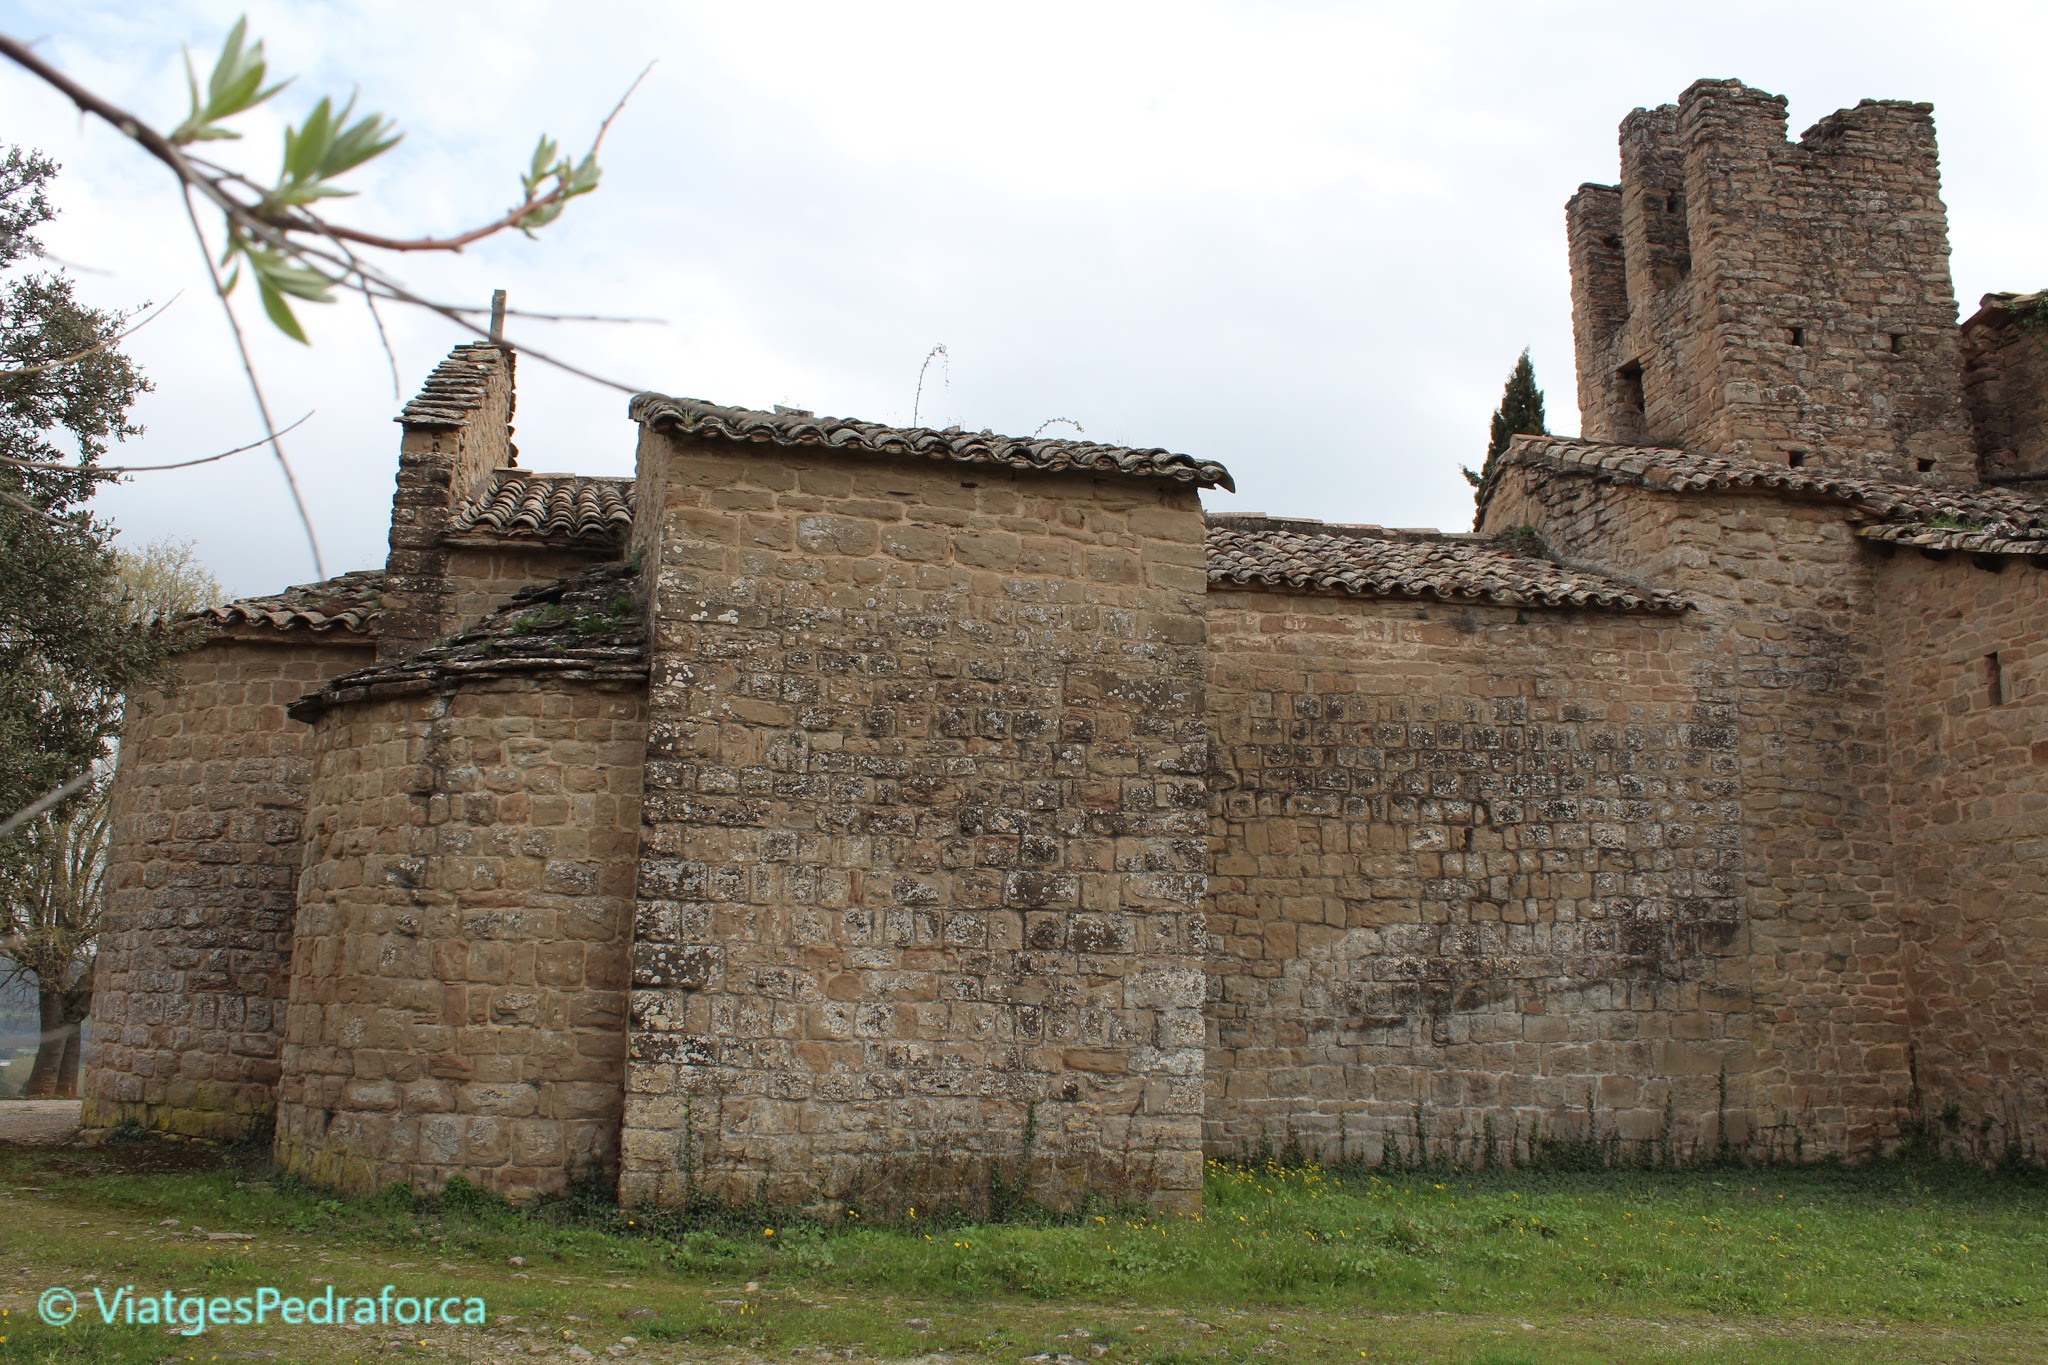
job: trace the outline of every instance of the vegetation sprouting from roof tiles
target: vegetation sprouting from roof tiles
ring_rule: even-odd
[[[630,595],[621,594],[613,597],[600,609],[573,609],[560,603],[547,603],[524,614],[512,624],[511,634],[525,636],[564,629],[585,636],[611,634],[630,624],[634,602]]]
[[[522,616],[513,623],[512,632],[519,635],[533,634],[556,627],[571,619],[574,613],[557,603],[548,603]]]

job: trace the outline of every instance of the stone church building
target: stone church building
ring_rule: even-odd
[[[1583,437],[1522,437],[1484,472],[1473,532],[1398,531],[1218,511],[1223,467],[1163,450],[911,428],[641,394],[633,479],[530,471],[512,443],[514,352],[461,345],[405,408],[386,565],[218,608],[179,693],[137,705],[123,745],[87,1079],[87,1127],[273,1139],[283,1167],[348,1190],[463,1177],[522,1198],[596,1171],[630,1203],[758,1199],[819,1207],[978,1195],[1006,1181],[1057,1203],[1089,1190],[1196,1208],[1205,1157],[1290,1142],[1328,1156],[1512,1160],[1546,1137],[1606,1137],[1656,1155],[1870,1156],[1926,1120],[1989,1153],[2048,1142],[2048,301],[1998,294],[1959,327],[1929,105],[1867,100],[1788,141],[1784,99],[1725,80],[1622,123],[1620,185],[1582,185],[1566,210]]]

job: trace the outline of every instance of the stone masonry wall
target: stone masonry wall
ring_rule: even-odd
[[[1992,310],[1969,322],[1962,334],[1965,400],[1971,420],[1982,474],[1985,478],[2043,480],[2030,485],[2037,489],[2048,488],[2048,328],[2019,326]]]
[[[399,1180],[432,1190],[456,1174],[516,1199],[561,1189],[580,1169],[615,1169],[623,1076],[626,964],[646,711],[638,693],[521,680],[338,707],[319,717],[278,1111],[276,1154],[284,1168],[329,1186],[363,1192]]]
[[[1710,705],[1701,720],[1732,735],[1743,820],[1743,937],[1751,964],[1746,1022],[1732,1025],[1726,1050],[1733,1126],[1746,1122],[1781,1150],[1866,1155],[1896,1135],[1896,1120],[1909,1086],[1900,912],[1893,875],[1885,692],[1875,560],[1837,505],[1740,494],[1672,494],[1608,484],[1589,477],[1511,467],[1484,510],[1484,530],[1532,525],[1563,557],[1631,575],[1692,597],[1701,641],[1692,684]]]
[[[113,789],[107,905],[99,940],[82,1120],[90,1132],[128,1123],[191,1136],[237,1140],[269,1126],[275,1098],[305,797],[310,774],[309,731],[286,716],[285,705],[328,679],[370,662],[374,646],[359,636],[255,631],[220,637],[178,660],[185,686],[175,695],[141,698],[127,717]]]
[[[1212,851],[1209,1093],[1206,1142],[1213,1155],[1297,1143],[1328,1158],[1432,1155],[1466,1161],[1521,1159],[1532,1136],[1585,1137],[1588,1118],[1649,1154],[1668,1138],[1679,1154],[1717,1141],[1716,1075],[1747,1040],[1747,946],[1740,933],[1741,849],[1732,734],[1717,704],[1700,692],[1698,627],[1680,618],[1212,589],[1209,603]]]
[[[1935,1135],[1956,1151],[1996,1157],[2011,1145],[2038,1157],[2048,1150],[2048,575],[2028,559],[1926,558],[1909,550],[1883,562],[1877,576],[1884,602],[1887,715],[1893,740],[1893,833],[1906,926],[1908,975],[1922,1119],[1936,1121]]]
[[[733,1200],[883,1206],[976,1203],[1004,1179],[1060,1204],[1093,1187],[1184,1210],[1199,1206],[1202,1033],[1201,908],[1205,873],[1203,525],[1195,491],[1163,480],[1103,479],[733,444],[644,433],[636,533],[655,583],[647,798],[637,917],[622,1198],[675,1204],[698,1192]]]

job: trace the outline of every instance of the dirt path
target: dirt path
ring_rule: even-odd
[[[64,1145],[74,1140],[80,1124],[81,1101],[75,1100],[0,1100],[0,1144],[47,1146]]]

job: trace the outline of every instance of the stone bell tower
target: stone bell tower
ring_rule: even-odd
[[[1870,99],[1822,119],[1795,143],[1787,140],[1785,100],[1733,81],[1702,80],[1689,87],[1677,105],[1633,112],[1621,125],[1621,184],[1582,186],[1567,206],[1579,396],[1585,435],[1591,439],[1689,447],[1776,464],[1911,481],[1975,480],[1975,459],[1961,396],[1961,365],[1931,105]]]

